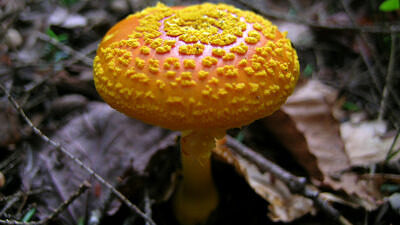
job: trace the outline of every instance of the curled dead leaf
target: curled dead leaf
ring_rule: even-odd
[[[237,171],[242,175],[253,190],[260,196],[270,203],[269,208],[268,216],[274,221],[290,222],[303,216],[309,213],[313,213],[315,211],[312,200],[304,197],[298,194],[293,194],[285,183],[278,179],[268,172],[261,173],[259,169],[248,160],[237,154],[232,153],[224,144],[224,140],[218,142],[217,147],[214,152],[221,160],[234,166]]]
[[[344,144],[340,134],[340,124],[334,117],[332,113],[337,93],[334,89],[327,86],[316,80],[310,80],[303,85],[298,87],[279,112],[267,118],[263,119],[263,123],[269,130],[291,153],[294,157],[308,172],[313,182],[319,186],[325,186],[330,187],[335,190],[342,190],[350,196],[355,196],[354,202],[358,205],[370,210],[375,209],[380,201],[381,197],[374,184],[362,178],[358,174],[351,172],[347,172],[352,165],[350,160],[344,148]]]
[[[344,142],[346,152],[349,157],[351,166],[366,166],[382,162],[385,160],[393,142],[395,137],[385,135],[387,132],[387,124],[381,120],[377,120],[373,121],[368,121],[354,122],[350,121],[342,123],[340,129],[342,138]],[[400,139],[393,145],[394,149],[398,149],[400,146]],[[393,160],[400,159],[399,153]]]

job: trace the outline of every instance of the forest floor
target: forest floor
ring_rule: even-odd
[[[296,90],[281,109],[272,115],[242,128],[229,130],[227,139],[219,144],[213,155],[213,175],[220,197],[220,204],[207,223],[223,225],[308,224],[355,224],[363,225],[400,224],[400,153],[399,129],[400,123],[400,9],[398,0],[377,1],[345,0],[336,1],[292,0],[279,1],[265,0],[223,0],[227,4],[258,13],[278,25],[279,30],[287,31],[300,59],[301,76]],[[92,66],[98,44],[109,28],[128,15],[154,5],[158,1],[132,0],[1,0],[0,8],[0,224],[61,224],[65,225],[128,224],[150,224],[167,225],[176,224],[170,202],[179,179],[179,133],[148,125],[128,117],[110,108],[97,94],[93,81]],[[169,6],[195,4],[201,1],[166,0],[161,2]]]

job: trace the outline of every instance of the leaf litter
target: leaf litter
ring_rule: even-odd
[[[21,137],[20,130],[21,132],[22,127],[18,120],[18,116],[16,112],[12,110],[11,106],[8,102],[8,100],[4,97],[0,99],[0,147],[4,147],[6,146],[15,144]]]
[[[303,99],[299,98],[295,101],[289,100],[287,109],[275,113],[272,117],[263,120],[266,127],[271,127],[271,131],[291,153],[296,160],[305,168],[314,184],[332,193],[324,192],[325,196],[331,195],[332,201],[357,207],[361,206],[368,209],[378,206],[383,198],[375,187],[389,180],[394,183],[399,182],[398,177],[387,178],[391,174],[371,174],[352,171],[352,167],[357,166],[369,167],[381,162],[388,150],[387,146],[393,138],[380,121],[351,121],[340,123],[331,117],[332,105],[336,97],[336,91],[313,84]],[[51,137],[66,144],[72,152],[113,184],[122,189],[125,195],[134,196],[143,185],[130,169],[138,171],[138,177],[153,175],[152,181],[162,188],[171,186],[164,184],[170,180],[162,164],[172,159],[171,164],[177,164],[176,155],[172,157],[165,150],[172,146],[176,154],[175,141],[163,141],[172,133],[160,130],[161,134],[149,130],[157,129],[127,118],[123,119],[95,104],[89,103],[88,112],[73,119]],[[52,185],[55,191],[41,194],[36,202],[40,209],[37,214],[42,217],[58,206],[67,197],[74,192],[79,184],[88,177],[82,170],[49,147],[44,146],[31,150],[25,143],[26,161],[20,172],[25,190]],[[32,8],[29,4],[26,8],[24,1],[6,1],[4,12],[19,8],[24,9],[15,27],[25,41],[20,47],[15,38],[9,46],[20,50],[11,52],[11,60],[16,55],[14,60],[37,66],[43,47],[30,31],[47,26],[48,15],[42,10],[27,14]],[[70,45],[76,49],[80,48],[76,43],[86,39],[100,38],[92,32],[102,26],[109,27],[116,19],[98,4],[109,6],[101,1],[94,3],[84,0],[83,10],[73,10],[70,15],[84,15],[87,19],[90,29],[79,29],[83,18],[77,18],[71,28],[66,28],[62,20],[51,28],[70,30],[78,39]],[[260,174],[242,161],[241,169],[252,177],[249,181],[261,196],[268,198],[267,193],[281,198],[270,199],[275,216],[283,221],[290,218],[290,205],[285,198],[293,195],[287,192],[287,188],[267,174]],[[72,204],[63,216],[64,219],[73,214],[79,216],[94,209],[105,207],[107,196],[101,186],[93,182],[91,190]],[[21,143],[21,126],[18,121],[18,115],[13,112],[0,110],[1,133],[0,143],[11,151],[16,147],[9,147]],[[324,23],[327,17],[329,23],[348,25],[351,21],[342,13],[336,13],[331,16],[324,9],[329,7],[323,3],[309,3],[305,16]],[[88,100],[98,99],[93,88],[86,83],[78,85],[66,78],[76,78],[67,73],[64,78],[52,84],[67,93],[80,94],[91,98]],[[353,64],[356,59],[346,50],[340,49],[340,54],[335,55]],[[128,1],[133,12],[150,4],[145,1]],[[52,113],[62,116],[67,113],[55,101],[51,108]],[[366,72],[361,71],[350,83],[362,84],[369,80],[362,75]],[[108,121],[114,121],[115,117],[124,122],[124,131],[118,131],[119,127],[108,125]],[[399,209],[399,195],[394,194],[388,199],[394,208]],[[338,60],[331,60],[324,54],[318,59],[329,63],[329,69],[342,66],[331,66]],[[72,99],[71,111],[78,105],[87,103],[78,99]],[[336,39],[332,46],[339,41],[349,41],[341,34],[332,36]],[[150,144],[144,133],[151,135],[159,134]],[[325,29],[320,30],[312,29],[313,33],[333,34]],[[341,198],[335,194],[342,190],[349,195]],[[34,15],[34,26],[24,29],[31,19]],[[7,66],[0,69],[15,76]],[[128,182],[135,183],[140,187],[129,188]],[[383,48],[381,54],[376,54],[378,58],[385,59]],[[121,206],[112,203],[111,209],[117,210]],[[93,129],[87,129],[87,120],[91,121]],[[129,124],[134,126],[138,125],[141,129],[126,128]],[[55,7],[45,7],[47,12],[54,11]],[[140,150],[136,153],[136,148],[141,149],[150,147],[148,152]],[[80,218],[69,218],[70,221],[81,221]],[[32,79],[32,72],[28,71],[26,76]],[[351,89],[359,91],[359,86],[351,86]],[[319,34],[315,44],[320,43],[321,38]],[[320,70],[325,69],[319,65],[314,67]],[[126,157],[121,156],[122,152],[129,153]],[[276,120],[274,126],[270,125],[271,120]],[[314,114],[306,115],[306,109]],[[72,130],[81,127],[80,132]],[[318,121],[324,123],[318,127]],[[2,58],[9,58],[5,53]],[[79,121],[72,126],[72,121]],[[111,143],[118,143],[115,148]],[[299,89],[307,87],[310,82]],[[124,134],[132,132],[133,136]],[[112,136],[105,137],[106,132]],[[263,9],[264,4],[257,8]],[[334,86],[339,82],[335,79]],[[66,70],[71,70],[70,64]],[[368,94],[366,99],[371,98]]]
[[[341,124],[340,130],[345,146],[346,153],[349,157],[352,166],[367,166],[383,162],[386,158],[393,143],[394,139],[394,135],[386,135],[388,131],[387,124],[381,120],[375,120],[371,121],[362,121],[358,122],[348,121]],[[393,147],[394,149],[398,149],[400,146],[400,140],[397,140]],[[398,154],[391,160],[394,161],[400,160],[400,155]]]
[[[394,137],[383,138],[386,128],[383,122],[363,122],[357,125],[350,122],[340,123],[333,115],[337,91],[315,80],[310,80],[296,89],[295,93],[291,96],[279,112],[262,120],[264,124],[289,151],[294,157],[307,171],[313,183],[320,187],[328,187],[336,191],[344,191],[352,202],[348,205],[362,207],[368,210],[374,210],[382,203],[383,199],[376,182],[351,170],[354,165],[372,165],[383,160]]]
[[[291,193],[287,185],[278,179],[277,179],[269,172],[262,173],[252,162],[245,158],[228,150],[226,146],[223,146],[223,143],[219,142],[214,152],[220,159],[234,166],[238,173],[242,175],[250,186],[255,192],[269,203],[268,210],[269,210],[268,215],[271,220],[277,222],[279,221],[284,222],[290,222],[303,216],[308,213],[314,214],[315,210],[311,199],[309,199],[298,194]]]
[[[66,147],[69,151],[113,185],[129,192],[126,196],[141,195],[140,191],[145,189],[144,177],[148,175],[146,171],[148,164],[156,154],[176,143],[173,136],[171,140],[171,132],[157,127],[151,126],[130,118],[112,109],[107,104],[91,102],[86,106],[88,111],[72,119],[64,126],[59,129],[51,138]],[[105,210],[109,212],[116,212],[117,210],[104,209],[110,199],[110,191],[104,188],[88,174],[67,158],[50,146],[41,146],[40,149],[28,151],[31,158],[25,165],[21,167],[20,173],[25,191],[48,186],[49,190],[39,195],[41,202],[37,204],[38,216],[42,218],[49,214],[75,192],[80,184],[85,180],[89,180],[91,184],[90,190],[73,202],[59,217],[63,224],[77,224],[80,218],[85,218],[96,210]],[[123,187],[130,182],[136,182],[136,186],[129,189]],[[159,176],[169,177],[168,171],[161,170]],[[127,182],[127,177],[135,179]],[[119,204],[113,206],[119,208]]]
[[[279,111],[266,118],[262,119],[262,123],[280,142],[307,171],[313,184],[321,188],[330,188],[332,192],[322,192],[320,196],[327,200],[353,207],[362,207],[370,211],[375,209],[385,201],[378,187],[383,183],[382,179],[372,179],[364,174],[360,174],[352,171],[352,167],[356,165],[371,165],[383,161],[394,138],[393,135],[388,137],[384,135],[387,131],[385,123],[381,121],[365,121],[356,124],[349,122],[341,123],[334,117],[333,113],[337,97],[337,91],[315,80],[310,80],[302,83]],[[215,152],[222,160],[234,166],[239,173],[243,176],[256,193],[266,200],[270,204],[268,215],[273,221],[289,222],[299,218],[309,213],[314,214],[316,209],[313,205],[312,200],[297,194],[291,193],[288,187],[281,181],[268,172],[262,173],[248,160],[227,150],[226,147],[218,146]],[[343,197],[340,191],[348,195]]]

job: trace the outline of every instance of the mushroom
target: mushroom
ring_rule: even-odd
[[[218,195],[212,179],[210,158],[217,139],[223,138],[227,129],[241,127],[271,114],[279,108],[293,91],[299,75],[299,64],[297,55],[285,33],[281,33],[271,22],[252,12],[241,10],[229,5],[208,3],[183,7],[169,7],[159,3],[154,7],[149,7],[140,12],[128,16],[109,30],[99,45],[94,62],[94,80],[97,91],[110,106],[126,115],[163,128],[181,131],[181,154],[183,179],[174,197],[173,204],[175,215],[181,224],[195,224],[205,221],[218,204]]]

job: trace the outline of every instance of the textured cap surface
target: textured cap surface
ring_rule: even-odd
[[[101,42],[94,61],[94,79],[97,90],[104,100],[115,109],[131,117],[169,129],[180,130],[239,127],[270,114],[279,108],[293,91],[299,75],[299,65],[296,52],[284,33],[279,32],[276,26],[262,17],[248,11],[243,11],[228,5],[207,3],[185,7],[170,7],[160,4],[129,16],[110,29]]]

